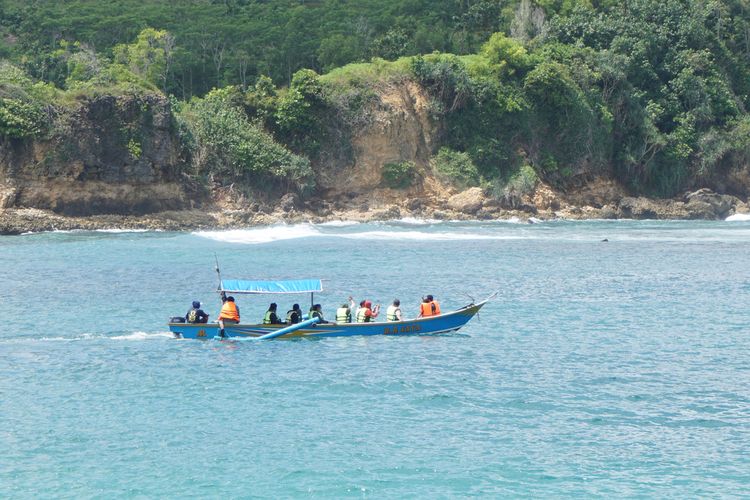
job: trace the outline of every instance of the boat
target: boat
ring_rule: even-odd
[[[241,324],[225,324],[224,333],[222,338],[218,323],[191,323],[179,322],[179,318],[172,318],[168,325],[175,337],[187,339],[248,339],[263,340],[278,339],[387,335],[428,335],[455,332],[467,324],[492,297],[476,303],[471,303],[456,310],[435,316],[386,322],[350,323],[339,323],[333,322],[319,323],[317,318],[309,319],[293,325]],[[314,294],[323,291],[322,279],[284,280],[280,281],[220,280],[219,294],[228,295],[255,294],[291,294],[310,293],[311,305],[314,301]]]

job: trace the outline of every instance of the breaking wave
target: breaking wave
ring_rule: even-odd
[[[316,225],[320,226],[329,227],[346,227],[355,226],[361,224],[361,222],[349,220],[334,220],[325,222]]]
[[[310,224],[298,224],[294,225],[277,225],[258,228],[221,231],[199,231],[191,234],[218,241],[230,243],[255,244],[260,244],[283,240],[320,236],[320,231]]]
[[[726,221],[734,222],[743,221],[750,221],[750,214],[734,214],[730,216],[729,216],[724,220]]]

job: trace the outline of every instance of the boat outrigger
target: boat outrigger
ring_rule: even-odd
[[[386,322],[350,323],[319,323],[317,318],[309,319],[293,325],[243,324],[225,324],[224,337],[220,336],[220,329],[217,323],[207,323],[201,324],[170,321],[169,329],[176,337],[185,339],[242,338],[265,340],[275,338],[314,338],[361,335],[424,335],[445,333],[457,331],[471,320],[491,297],[482,301],[469,304],[457,310],[436,316]],[[223,294],[288,294],[311,293],[311,304],[314,300],[314,293],[323,291],[322,281],[318,279],[270,281],[220,280],[219,292]]]

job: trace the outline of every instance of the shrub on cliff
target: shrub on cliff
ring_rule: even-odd
[[[18,68],[4,61],[0,61],[0,136],[14,138],[23,138],[38,135],[45,131],[48,125],[48,119],[45,109],[54,99],[56,95],[54,87],[49,84],[34,81],[24,72]]]
[[[277,142],[258,124],[250,121],[241,106],[242,96],[236,87],[228,87],[210,92],[204,99],[194,99],[181,111],[181,117],[188,126],[195,141],[193,160],[197,173],[208,175],[224,184],[238,182],[257,189],[305,189],[313,186],[312,171],[308,159],[294,154]]]
[[[388,187],[396,189],[402,189],[411,186],[416,175],[415,166],[412,162],[404,161],[405,162],[392,163],[388,163],[383,166],[382,175],[383,184]]]
[[[437,155],[431,160],[431,164],[435,170],[441,177],[457,187],[463,189],[478,186],[480,182],[480,176],[476,166],[472,161],[470,155],[465,152],[458,152],[446,147],[442,147],[439,151]]]

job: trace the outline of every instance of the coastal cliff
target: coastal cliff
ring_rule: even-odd
[[[313,163],[316,188],[311,193],[281,192],[254,198],[252,192],[263,188],[263,182],[246,185],[191,175],[192,153],[183,146],[169,100],[158,93],[106,95],[83,99],[68,108],[50,110],[51,130],[44,138],[5,139],[0,146],[0,232],[11,234],[37,230],[116,227],[182,229],[272,223],[282,221],[319,221],[332,219],[379,220],[411,216],[431,219],[560,218],[631,218],[720,219],[749,209],[742,198],[704,188],[668,200],[634,196],[614,178],[596,175],[582,167],[574,185],[565,190],[538,179],[521,191],[499,191],[489,186],[461,187],[445,178],[435,167],[435,154],[445,142],[445,123],[430,114],[430,97],[426,89],[410,79],[383,86],[362,112],[370,117],[361,127],[345,131],[346,142],[326,142]],[[711,187],[732,186],[731,193],[747,194],[747,170],[735,170],[711,181]],[[388,186],[383,169],[394,164],[408,165],[412,177],[401,187]],[[333,121],[335,126],[346,128],[346,123]],[[340,160],[327,162],[321,159],[334,157]]]
[[[88,216],[105,214],[140,215],[167,210],[181,210],[200,200],[187,195],[188,186],[181,175],[183,159],[168,100],[162,95],[151,93],[139,95],[105,95],[81,100],[70,107],[49,109],[49,133],[45,137],[22,139],[5,139],[0,144],[0,207],[5,208],[30,208],[41,209],[68,216]]]

